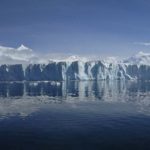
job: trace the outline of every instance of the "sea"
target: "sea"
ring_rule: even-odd
[[[116,81],[86,81],[46,82],[0,82],[0,150],[149,150],[150,148],[150,81]]]

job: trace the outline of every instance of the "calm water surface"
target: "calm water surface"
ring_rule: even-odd
[[[93,82],[70,82],[69,83],[63,82],[58,83],[52,82],[29,82],[21,83],[17,82],[7,83],[0,83],[0,149],[11,150],[103,150],[107,149],[134,150],[132,149],[146,150],[150,149],[150,82],[130,82],[117,81],[109,82],[105,81]]]

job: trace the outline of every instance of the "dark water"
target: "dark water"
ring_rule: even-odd
[[[103,150],[107,149],[134,150],[132,149],[141,150],[146,150],[150,149],[150,82],[122,82],[118,81],[110,82],[103,81],[99,82],[72,82],[66,83],[44,82],[46,83],[38,82],[31,82],[21,83],[17,82],[7,83],[0,83],[0,149],[11,150]]]

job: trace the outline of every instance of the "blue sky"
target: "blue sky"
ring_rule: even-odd
[[[150,1],[148,0],[0,0],[0,45],[14,47],[16,47],[22,44],[26,45],[31,48],[41,52],[64,53],[80,54],[84,55],[85,54],[125,56],[141,51],[149,52],[150,48]]]

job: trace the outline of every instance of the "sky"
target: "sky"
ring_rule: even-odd
[[[33,49],[38,52],[47,53],[45,52],[54,53],[66,53],[82,55],[89,55],[128,56],[138,52],[139,51],[150,52],[150,0],[0,0],[0,45],[5,46],[13,47],[17,47],[22,44],[23,44]]]

